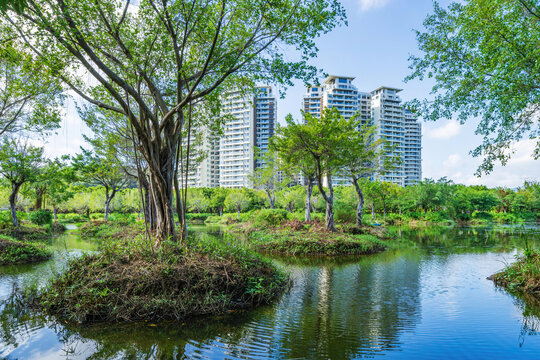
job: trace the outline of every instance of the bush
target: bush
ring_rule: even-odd
[[[396,224],[402,221],[403,219],[403,217],[397,213],[387,213],[385,221],[389,224]]]
[[[433,211],[428,211],[424,218],[426,221],[433,222],[446,222],[450,221],[450,218],[447,213],[442,211],[438,211],[432,212]],[[465,215],[467,214],[463,214],[461,215]]]
[[[257,231],[249,233],[249,244],[255,250],[267,253],[292,255],[296,256],[317,255],[335,256],[338,255],[362,255],[373,254],[385,250],[386,244],[378,239],[377,237],[369,234],[355,235],[339,233],[330,234],[326,232],[309,231],[288,231],[284,230],[275,232]]]
[[[253,211],[246,216],[250,222],[256,227],[275,226],[279,225],[283,221],[287,219],[289,213],[283,209],[262,209],[260,210]]]
[[[211,215],[213,216],[208,216],[204,222],[207,224],[217,224],[221,221],[221,217],[217,215]]]
[[[51,212],[44,210],[38,210],[30,213],[30,218],[31,222],[37,225],[41,226],[45,225],[53,223],[52,222],[52,216]]]
[[[12,223],[11,212],[8,210],[4,210],[6,211],[0,211],[0,228],[6,228],[12,225]]]
[[[46,249],[44,245],[32,243],[18,241],[4,236],[0,236],[0,265],[6,265],[30,263],[46,260],[52,256],[52,252],[50,250]]]
[[[186,213],[186,218],[188,221],[200,223],[204,223],[208,218],[212,216],[212,214],[206,213],[188,213],[187,215]]]
[[[137,215],[138,214],[134,214],[112,213],[113,214],[109,214],[109,221],[112,221],[121,224],[127,225],[132,224],[136,221]]]
[[[483,211],[474,211],[472,215],[472,218],[476,219],[487,220],[493,220],[493,216],[491,213]]]
[[[512,223],[517,221],[517,219],[515,215],[513,214],[501,212],[496,212],[491,214],[493,214],[493,220],[498,222],[505,223]]]

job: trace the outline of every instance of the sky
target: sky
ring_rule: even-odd
[[[414,98],[423,99],[428,97],[433,83],[428,81],[411,81],[405,84],[403,80],[410,72],[408,59],[410,55],[422,55],[418,49],[414,30],[423,30],[422,22],[432,10],[432,0],[342,0],[347,12],[348,26],[339,27],[317,39],[318,56],[310,62],[328,74],[350,76],[356,77],[353,83],[360,91],[370,91],[382,85],[404,89],[400,94],[404,102]],[[437,179],[445,176],[457,183],[472,185],[482,184],[492,187],[500,186],[515,187],[522,185],[525,180],[540,180],[540,163],[532,158],[534,140],[522,140],[513,147],[514,155],[506,166],[496,165],[492,173],[479,178],[474,175],[482,159],[472,157],[469,152],[481,143],[481,137],[475,135],[476,123],[475,118],[462,125],[455,120],[441,119],[435,122],[422,122],[422,163],[423,177]],[[68,101],[62,125],[57,134],[49,139],[46,149],[47,156],[56,156],[76,153],[84,142],[81,134],[90,132],[77,116],[73,101]],[[297,82],[294,86],[287,89],[284,98],[278,100],[278,122],[283,123],[286,115],[290,113],[298,119],[305,88],[301,82]],[[449,4],[449,0],[440,0],[441,5]]]

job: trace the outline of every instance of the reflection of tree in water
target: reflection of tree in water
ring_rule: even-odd
[[[402,332],[412,329],[420,319],[419,280],[420,271],[418,259],[407,259],[390,254],[382,254],[375,257],[365,257],[351,264],[335,265],[330,262],[318,267],[293,268],[295,283],[289,294],[285,296],[273,315],[273,325],[265,330],[270,333],[271,342],[265,347],[270,348],[281,358],[348,358],[377,353],[383,350],[399,347],[399,337]],[[262,340],[256,337],[249,337],[241,340],[245,347]]]
[[[540,234],[537,228],[524,226],[514,227],[455,227],[449,228],[445,227],[407,228],[397,228],[392,231],[397,234],[401,233],[400,242],[402,246],[407,248],[416,247],[424,251],[429,254],[436,254],[451,253],[455,254],[464,253],[484,253],[490,251],[509,251],[515,249],[522,249],[526,247],[536,248],[540,248]]]

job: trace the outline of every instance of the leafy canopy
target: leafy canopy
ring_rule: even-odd
[[[456,114],[461,124],[472,118],[481,118],[475,132],[483,137],[483,143],[470,152],[475,156],[484,156],[483,162],[477,171],[478,175],[492,171],[494,162],[499,161],[505,166],[512,153],[511,148],[515,142],[525,138],[536,139],[534,154],[536,160],[540,155],[539,125],[540,121],[540,7],[537,0],[469,0],[451,3],[447,9],[434,2],[434,12],[424,20],[425,32],[416,31],[420,50],[425,54],[421,57],[411,56],[411,67],[413,71],[405,80],[431,78],[436,81],[432,89],[433,100],[414,101],[410,104],[419,110],[424,118],[435,121],[441,118],[451,118]]]

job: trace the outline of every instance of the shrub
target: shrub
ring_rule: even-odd
[[[275,226],[280,225],[282,221],[286,220],[288,216],[288,212],[283,209],[263,209],[257,210],[249,213],[248,219],[254,226],[258,227],[271,226]]]
[[[483,211],[474,211],[472,215],[472,218],[476,219],[489,220],[493,220],[493,216],[491,213]]]
[[[513,214],[501,212],[496,212],[491,214],[493,214],[493,220],[498,222],[505,223],[512,223],[517,221],[517,219],[515,215]]]
[[[424,218],[426,221],[435,222],[445,222],[449,221],[449,217],[448,214],[442,211],[438,211],[432,212],[433,211],[428,211]],[[461,214],[464,215],[469,215],[467,214]]]
[[[8,210],[4,211],[0,211],[0,228],[4,228],[8,227],[12,224],[12,220],[10,211]]]
[[[23,242],[8,238],[9,237],[0,236],[0,265],[6,265],[30,263],[42,261],[51,258],[52,252],[43,245],[39,244]]]
[[[38,210],[30,213],[30,218],[31,222],[37,225],[41,226],[45,225],[53,223],[52,222],[52,216],[51,212],[44,210]]]

